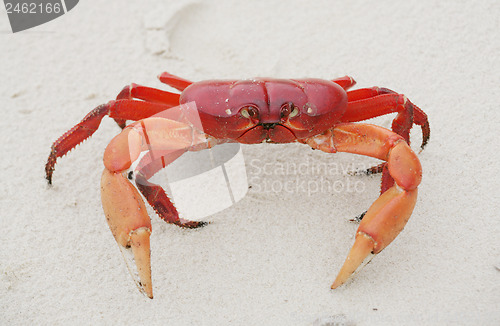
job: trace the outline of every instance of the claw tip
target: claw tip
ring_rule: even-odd
[[[147,285],[143,286],[145,285],[140,284],[140,289],[142,293],[150,299],[153,299],[153,296],[152,287]]]
[[[153,294],[151,276],[150,253],[150,244],[149,240],[150,234],[150,229],[146,227],[142,227],[138,229],[131,232],[130,237],[130,244],[134,258],[139,278],[136,282],[141,292],[151,299],[153,298]]]
[[[374,242],[372,238],[368,235],[361,232],[357,234],[355,242],[352,247],[350,252],[336,278],[334,282],[331,287],[331,289],[335,289],[346,282],[350,277],[358,268],[369,254],[372,253],[374,246]]]

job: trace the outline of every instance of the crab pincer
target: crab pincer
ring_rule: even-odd
[[[109,143],[104,154],[104,169],[101,180],[101,197],[104,212],[111,231],[121,250],[131,250],[136,266],[127,264],[134,280],[141,291],[150,298],[153,298],[151,275],[150,252],[150,245],[151,223],[144,203],[138,191],[125,176],[132,163],[138,159],[142,151],[149,150],[151,156],[144,158],[152,163],[159,159],[164,162],[169,159],[169,154],[185,150],[204,141],[203,135],[194,133],[191,125],[167,119],[157,118],[148,118],[127,127]],[[181,224],[178,215],[173,217]],[[151,197],[146,194],[146,199],[157,199]],[[160,155],[154,158],[153,154]]]
[[[358,269],[367,256],[379,253],[393,241],[402,230],[410,217],[417,199],[417,188],[422,178],[422,168],[418,158],[401,136],[381,127],[365,124],[345,124],[334,127],[332,131],[309,140],[308,144],[316,148],[331,152],[332,150],[366,155],[386,161],[390,175],[394,180],[395,184],[381,194],[368,210],[361,222],[356,233],[355,242],[331,288],[334,289],[346,282],[351,275]]]
[[[151,223],[144,204],[138,192],[129,181],[125,178],[121,172],[112,172],[106,169],[103,172],[101,180],[101,194],[103,209],[111,231],[116,241],[122,250],[131,250],[135,261],[139,280],[136,279],[135,274],[131,272],[133,278],[141,291],[149,297],[153,297],[151,276],[150,257],[150,245]]]

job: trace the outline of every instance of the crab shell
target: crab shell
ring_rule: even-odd
[[[212,80],[193,83],[184,90],[179,98],[181,103],[195,102],[206,133],[218,139],[234,139],[241,143],[251,144],[264,142],[287,143],[306,138],[322,133],[339,122],[347,107],[347,95],[344,89],[334,82],[320,79],[289,80],[283,79],[258,78],[238,81]]]

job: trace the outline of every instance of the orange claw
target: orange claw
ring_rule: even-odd
[[[103,208],[110,228],[115,239],[122,250],[127,249],[132,251],[139,277],[138,281],[133,270],[129,265],[129,269],[134,279],[140,290],[150,298],[153,298],[150,261],[150,246],[149,239],[151,231],[151,223],[145,205],[136,189],[120,172],[116,173],[104,169],[101,180],[101,195]]]
[[[334,289],[346,282],[370,254],[377,254],[390,244],[402,230],[410,217],[415,205],[417,197],[417,188],[421,180],[421,166],[418,158],[402,137],[389,130],[377,126],[366,124],[342,124],[324,133],[306,140],[309,145],[326,152],[348,152],[375,157],[387,161],[388,171],[395,184],[384,192],[372,205],[363,218],[357,230],[355,242],[331,288]]]
[[[103,208],[111,231],[121,250],[130,273],[140,291],[149,297],[153,298],[151,275],[150,252],[150,245],[151,223],[141,196],[137,190],[124,175],[133,162],[140,156],[141,151],[150,150],[150,156],[157,155],[160,159],[165,153],[180,152],[187,150],[190,146],[203,145],[206,139],[204,134],[194,132],[192,126],[185,123],[156,117],[141,120],[128,126],[121,133],[111,140],[105,151],[103,160],[105,168],[101,180],[101,195]],[[189,223],[182,223],[177,214],[168,222],[181,224],[186,227]],[[149,194],[155,201],[159,199],[160,195],[150,192]],[[163,204],[169,204],[174,207],[165,195]],[[145,197],[149,199],[147,191]],[[196,226],[203,225],[197,222]],[[149,164],[154,159],[150,159]]]
[[[334,289],[346,282],[351,275],[355,272],[369,254],[377,254],[390,244],[397,236],[405,226],[412,212],[416,202],[417,196],[417,189],[406,191],[395,185],[382,194],[371,206],[363,218],[357,230],[355,242],[338,275],[331,288]]]

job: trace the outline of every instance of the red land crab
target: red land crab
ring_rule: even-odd
[[[328,153],[347,152],[374,157],[385,162],[367,171],[373,173],[382,172],[381,195],[366,212],[356,233],[355,241],[331,288],[335,289],[346,281],[370,254],[377,254],[392,242],[408,221],[417,200],[417,187],[421,180],[421,165],[417,156],[409,146],[409,132],[413,124],[419,125],[423,131],[422,148],[428,142],[430,130],[426,114],[403,95],[388,89],[375,87],[348,91],[356,82],[348,76],[332,80],[255,78],[247,80],[215,80],[192,82],[165,72],[159,77],[160,81],[180,91],[178,94],[133,84],[124,88],[114,100],[95,108],[79,123],[61,136],[52,146],[46,167],[46,179],[51,183],[56,159],[61,157],[96,131],[103,117],[107,115],[116,120],[123,131],[111,140],[104,153],[104,169],[101,182],[102,205],[111,230],[119,246],[132,250],[139,278],[136,282],[140,290],[149,297],[153,298],[150,261],[150,246],[151,222],[138,190],[127,179],[127,170],[143,151],[157,152],[154,167],[136,176],[136,183],[140,192],[164,221],[188,228],[200,227],[205,223],[181,219],[164,190],[159,186],[146,180],[186,151],[197,151],[227,142],[237,142],[246,144],[299,142]],[[190,101],[195,101],[203,132],[188,122],[151,116]],[[394,112],[398,113],[392,124],[392,131],[378,126],[355,122]],[[136,121],[126,127],[126,120]]]

